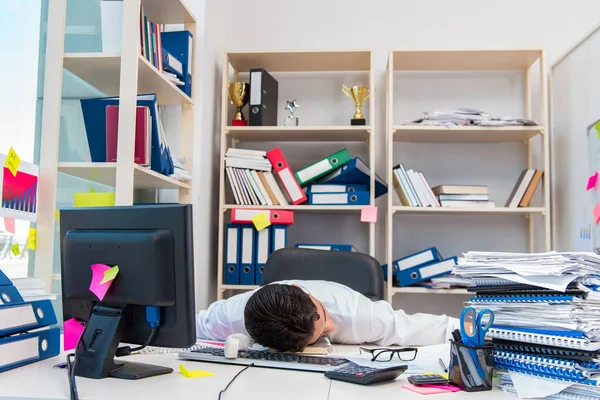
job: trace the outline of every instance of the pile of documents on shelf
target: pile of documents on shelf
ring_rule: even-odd
[[[469,108],[458,108],[454,109],[445,109],[435,110],[431,112],[424,112],[423,117],[413,121],[408,122],[407,125],[442,126],[452,127],[453,126],[466,126],[470,125],[481,126],[537,126],[536,122],[532,120],[521,118],[504,117],[500,118],[494,117],[482,110]]]
[[[494,313],[494,322],[487,334],[494,342],[494,362],[501,378],[500,387],[507,391],[516,392],[522,397],[568,398],[559,396],[571,393],[592,393],[594,397],[600,398],[600,301],[598,289],[600,285],[600,256],[594,253],[576,252],[519,253],[469,252],[459,259],[452,273],[457,276],[473,279],[468,290],[476,294],[465,304],[478,310],[489,309]]]

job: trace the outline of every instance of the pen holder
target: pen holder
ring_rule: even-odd
[[[493,370],[493,351],[494,347],[489,341],[483,346],[471,346],[463,343],[450,340],[451,343],[449,369],[449,380],[454,384],[462,388],[464,391],[471,392],[491,390],[492,386]]]

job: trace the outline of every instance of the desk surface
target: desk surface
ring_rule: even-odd
[[[80,400],[97,399],[126,400],[176,399],[180,400],[217,399],[219,393],[243,367],[229,365],[179,360],[175,355],[139,355],[122,358],[127,360],[167,366],[175,369],[174,373],[137,381],[115,379],[95,380],[76,378]],[[400,393],[404,399],[419,399],[423,396],[403,389],[402,385],[407,383],[407,376],[402,375],[395,381],[373,386],[365,386],[330,380],[321,373],[316,373],[260,368],[250,368],[241,374],[222,396],[223,400],[240,399],[281,399],[284,392],[286,400],[304,399],[317,400],[346,400],[372,398],[397,400]],[[69,388],[65,369],[52,368],[56,364],[65,360],[64,355],[0,373],[0,399],[69,399]],[[212,372],[216,376],[203,378],[185,378],[178,372],[180,363],[189,369],[203,369]],[[507,393],[495,387],[490,391],[484,393],[487,400],[516,399],[516,395]],[[478,397],[464,392],[444,394],[444,399],[450,400],[465,396]],[[345,352],[357,350],[357,346],[336,346],[335,352]]]

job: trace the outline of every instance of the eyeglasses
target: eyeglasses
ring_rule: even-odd
[[[359,349],[361,354],[364,352],[371,354],[373,356],[371,361],[384,362],[388,362],[392,360],[395,353],[398,357],[401,361],[411,361],[415,359],[417,354],[418,348],[400,348],[396,349],[384,348],[379,348],[371,349],[360,347]]]

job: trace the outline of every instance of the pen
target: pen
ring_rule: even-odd
[[[61,363],[60,363],[53,366],[54,368],[58,368],[62,369],[67,368],[67,363],[65,362]]]
[[[440,357],[438,360],[441,366],[445,373],[446,372],[447,374],[448,370],[443,361]]]

